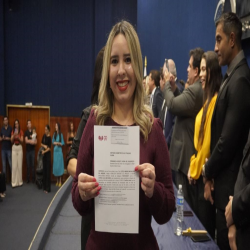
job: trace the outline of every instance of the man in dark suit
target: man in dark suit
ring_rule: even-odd
[[[192,204],[192,198],[195,194],[191,186],[188,181],[187,176],[189,168],[191,155],[195,154],[194,141],[194,129],[195,119],[203,104],[203,90],[199,78],[201,57],[204,52],[201,48],[197,48],[190,51],[190,56],[189,65],[187,69],[190,86],[181,93],[175,84],[169,82],[171,75],[166,68],[164,70],[166,83],[164,93],[164,97],[166,101],[168,110],[173,114],[176,115],[176,119],[170,147],[170,155],[171,167],[176,176],[175,181],[177,185],[182,184],[184,196],[185,200],[190,204]]]
[[[151,107],[155,118],[159,118],[162,107],[163,101],[163,96],[161,91],[159,87],[160,85],[160,72],[156,70],[151,70],[149,76],[149,83],[148,81],[149,91],[151,95],[150,98],[150,105]]]
[[[213,198],[210,191],[214,189],[214,201],[217,211],[216,217],[217,239],[218,246],[223,250],[230,249],[228,238],[228,230],[225,217],[225,208],[228,202],[229,196],[234,194],[234,187],[247,138],[250,125],[250,118],[249,114],[250,106],[250,75],[248,65],[241,47],[242,24],[238,18],[234,13],[224,13],[216,23],[216,37],[215,50],[218,55],[219,64],[228,66],[226,75],[219,91],[213,114],[211,125],[211,144],[210,146],[211,156],[203,166],[202,174],[204,178],[205,188],[204,194],[205,198],[213,202]],[[211,179],[214,179],[214,188],[212,185]]]
[[[226,208],[226,212],[225,212],[227,224],[229,228],[229,233],[228,235],[229,239],[229,243],[232,250],[236,249],[236,245],[235,234],[237,235],[237,249],[240,250],[246,249],[250,244],[250,184],[250,132],[249,135],[248,140],[244,150],[244,155],[242,160],[234,190],[234,197],[230,196],[230,199]]]

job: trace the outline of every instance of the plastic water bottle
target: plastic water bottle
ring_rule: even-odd
[[[182,234],[182,230],[183,214],[183,209],[184,199],[182,190],[182,186],[180,183],[179,188],[177,195],[176,211],[177,223],[177,227],[176,232],[177,236],[180,236]]]

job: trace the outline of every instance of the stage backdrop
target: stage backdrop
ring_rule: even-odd
[[[215,27],[213,19],[218,0],[195,0],[189,1],[181,0],[177,1],[167,0],[78,0],[71,1],[67,0],[25,0],[9,1],[0,1],[0,115],[5,115],[5,107],[7,103],[22,105],[29,101],[36,105],[51,106],[51,116],[70,117],[79,117],[82,109],[90,104],[90,99],[95,58],[99,50],[105,45],[108,34],[115,22],[124,18],[136,26],[141,44],[143,56],[148,55],[148,72],[152,69],[159,69],[162,65],[165,58],[172,58],[176,62],[178,77],[186,80],[189,55],[189,50],[198,46],[206,50],[214,50]],[[243,47],[246,56],[250,64],[250,43],[248,39],[243,41]],[[9,2],[20,4],[10,12]]]
[[[174,60],[176,64],[178,78],[185,80],[187,79],[187,69],[189,58],[189,50],[197,47],[201,47],[205,50],[214,50],[215,33],[214,18],[215,7],[217,6],[217,0],[211,0],[173,1],[162,1],[138,0],[138,31],[140,38],[143,55],[147,55],[148,63],[148,72],[152,69],[159,69],[163,65],[165,58],[170,58]]]
[[[4,114],[5,104],[9,103],[23,105],[27,102],[31,102],[35,105],[43,105],[51,107],[51,116],[67,117],[72,116],[79,117],[83,108],[89,106],[92,87],[93,72],[96,55],[106,42],[108,34],[114,23],[123,18],[129,20],[136,25],[137,17],[137,1],[133,0],[76,0],[72,1],[66,0],[27,0],[9,1],[0,1],[0,53],[5,50],[5,59],[0,58],[0,84],[4,75],[4,84],[0,85],[0,104],[1,106],[0,113]],[[9,9],[9,2],[19,2],[19,6],[11,11]],[[3,102],[2,94],[4,89],[5,97],[5,101]],[[3,73],[3,61],[5,65]]]
[[[0,4],[0,115],[4,115],[5,113],[5,109],[4,92],[4,27],[3,23],[4,18],[3,13],[3,0]],[[3,124],[1,123],[2,119],[1,118],[0,124]]]

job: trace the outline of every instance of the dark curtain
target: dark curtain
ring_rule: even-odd
[[[67,116],[80,117],[82,109],[90,105],[94,65],[96,56],[101,48],[105,45],[109,32],[116,21],[125,18],[136,25],[137,19],[137,1],[133,0],[76,0],[72,1],[66,0],[26,0],[20,2],[19,7],[14,11],[10,11],[7,3],[4,9],[1,3],[0,9],[0,82],[5,73],[5,80],[4,84],[0,84],[0,102],[4,99],[1,96],[3,92],[1,88],[4,86],[6,95],[4,104],[0,104],[0,115],[1,113],[1,108],[8,104],[24,104],[31,101],[35,105],[45,105],[51,107],[51,116]],[[5,65],[3,74],[1,74],[3,70],[2,47],[3,43],[1,41],[4,37],[5,42],[4,49],[6,56]],[[5,15],[2,15],[3,10]]]
[[[3,9],[4,9],[3,1],[0,1],[0,115],[4,115],[5,114],[4,95],[4,27],[3,23],[4,17],[4,13]]]

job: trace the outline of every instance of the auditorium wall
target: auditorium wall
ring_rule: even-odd
[[[0,6],[0,53],[5,51],[5,57],[0,59],[0,79],[1,87],[0,92],[5,94],[5,99],[0,96],[1,104],[0,114],[5,115],[5,104],[16,104],[23,105],[27,102],[32,102],[33,105],[51,106],[51,116],[69,117],[71,116],[79,117],[83,108],[89,106],[92,87],[92,83],[95,58],[100,49],[105,45],[109,31],[114,23],[123,18],[129,20],[136,25],[137,19],[137,1],[133,0],[83,0],[76,0],[72,1],[64,0],[55,0],[49,1],[39,0],[35,1],[31,0],[19,0],[15,1],[1,1]],[[15,3],[19,3],[18,6],[10,11],[9,2]]]
[[[214,16],[218,0],[214,0],[170,1],[162,1],[138,0],[138,14],[137,18],[138,32],[142,49],[143,57],[147,56],[148,66],[148,72],[152,69],[159,69],[163,65],[165,58],[172,58],[176,64],[178,77],[183,80],[187,80],[187,69],[189,58],[189,50],[198,47],[202,47],[205,51],[210,50],[214,50],[215,40],[215,31]],[[250,66],[250,43],[248,38],[248,41],[243,41],[243,48],[249,64]],[[223,67],[223,71],[225,71],[225,67]]]
[[[189,50],[199,46],[205,50],[214,50],[215,31],[213,18],[215,10],[217,4],[217,0],[207,0],[201,1],[197,0],[189,1],[162,1],[138,0],[138,33],[140,34],[140,38],[143,55],[146,55],[148,60],[148,69],[159,69],[163,65],[165,58],[172,58],[176,64],[178,77],[183,80],[187,80],[187,69],[189,58]]]
[[[250,67],[250,38],[247,39],[242,41],[242,45],[246,59],[247,59],[249,67]]]
[[[3,115],[4,113],[4,108],[5,104],[4,99],[4,34],[4,27],[3,23],[4,18],[3,13],[3,4],[0,3],[0,115]]]

